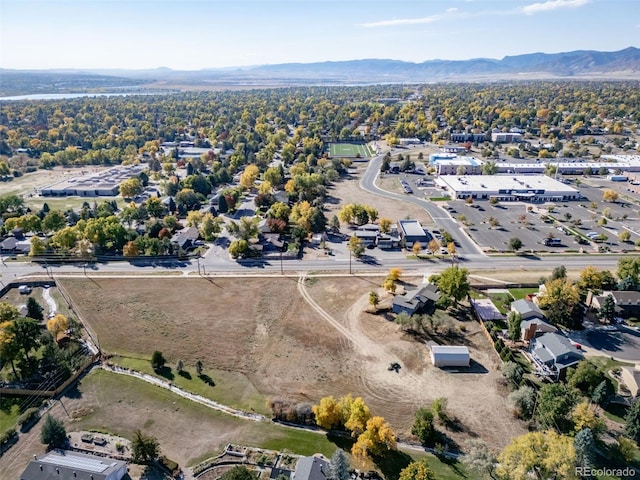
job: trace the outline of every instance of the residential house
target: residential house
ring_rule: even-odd
[[[525,341],[529,341],[532,339],[545,333],[557,333],[558,329],[554,326],[548,323],[541,319],[537,318],[533,318],[531,319],[522,321],[520,326],[521,334],[521,340]]]
[[[522,320],[539,319],[544,320],[545,316],[541,309],[533,302],[529,300],[524,299],[520,299],[515,301],[511,303],[511,311],[520,314]]]
[[[573,345],[569,339],[556,333],[546,333],[541,336],[533,339],[530,344],[530,353],[538,367],[546,374],[560,380],[564,378],[566,373],[566,369],[577,364],[584,358],[582,353]]]
[[[617,314],[624,317],[634,316],[640,314],[640,291],[608,291],[601,294],[602,295],[593,296],[589,305],[592,309],[597,310],[604,304],[604,300],[610,295],[612,296],[615,304],[615,309]]]
[[[410,315],[412,315],[420,311],[429,304],[437,302],[441,295],[437,286],[428,282],[415,289],[407,291],[404,295],[398,295],[393,298],[392,305],[392,309],[393,313],[397,313],[404,312]]]
[[[50,480],[54,479],[67,480],[121,480],[127,473],[127,466],[125,462],[105,457],[101,457],[62,450],[54,450],[33,458],[20,476],[20,480]]]
[[[193,227],[189,227],[183,229],[179,231],[171,238],[171,242],[179,247],[184,250],[195,247],[195,243],[199,236],[199,232],[197,228]]]
[[[312,456],[310,457],[303,457],[298,460],[293,476],[293,480],[326,480],[330,477],[329,467],[329,463],[325,458],[318,456]]]

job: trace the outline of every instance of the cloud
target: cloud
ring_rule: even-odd
[[[368,28],[386,27],[393,26],[404,25],[427,24],[435,22],[442,19],[444,17],[441,15],[432,15],[427,17],[415,18],[396,19],[390,20],[384,20],[380,21],[361,24],[360,26]]]
[[[589,3],[589,0],[548,0],[543,3],[536,3],[528,5],[522,8],[523,12],[528,15],[532,15],[538,13],[551,11],[563,8],[576,8],[580,7]]]

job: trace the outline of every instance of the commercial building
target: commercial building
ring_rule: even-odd
[[[125,462],[108,458],[62,450],[54,450],[40,456],[35,456],[21,475],[19,480],[51,480],[55,479],[64,480],[121,480],[127,473],[127,467]]]
[[[49,185],[40,189],[38,193],[43,196],[80,196],[85,197],[114,196],[118,194],[120,183],[125,180],[136,176],[146,168],[144,165],[129,165],[127,166],[117,166],[94,174],[78,176]]]
[[[470,142],[478,143],[486,141],[487,137],[485,133],[468,133],[465,132],[461,133],[451,133],[450,140],[455,143]]]
[[[580,199],[581,195],[578,190],[552,178],[542,175],[521,176],[503,175],[483,175],[461,176],[439,176],[435,182],[450,194],[451,198],[458,199],[472,198],[477,199],[489,199],[494,198],[500,201],[523,201],[537,203],[552,201],[560,202]]]
[[[429,161],[430,165],[434,166],[438,175],[458,175],[462,174],[467,175],[476,175],[482,173],[482,166],[485,162],[474,157],[466,156],[460,156],[450,153],[438,153],[429,155]]]
[[[398,220],[398,229],[401,239],[404,239],[405,246],[410,247],[416,242],[426,245],[431,240],[430,235],[427,234],[418,220]]]
[[[492,142],[499,143],[518,143],[523,141],[523,136],[521,133],[513,132],[492,132],[491,137]]]

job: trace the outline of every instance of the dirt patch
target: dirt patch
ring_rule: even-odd
[[[373,277],[314,278],[305,282],[279,278],[239,279],[215,279],[215,284],[203,279],[98,279],[93,280],[65,279],[64,283],[86,319],[91,323],[104,350],[150,356],[154,349],[161,350],[171,363],[180,357],[189,365],[201,358],[215,368],[242,372],[264,396],[282,396],[300,401],[316,402],[321,396],[352,394],[364,397],[374,413],[386,417],[403,437],[408,437],[414,411],[438,397],[448,397],[451,412],[464,426],[464,431],[451,434],[457,442],[478,434],[492,446],[499,447],[524,430],[510,415],[504,396],[498,390],[500,374],[496,369],[497,359],[476,323],[467,321],[464,343],[469,346],[473,359],[483,373],[449,372],[431,367],[425,347],[383,316],[367,313],[369,290],[378,290],[385,302],[389,300],[379,288],[382,279]],[[392,361],[403,365],[398,373],[387,370]]]
[[[393,222],[406,217],[417,219],[424,225],[433,223],[433,221],[426,211],[415,205],[396,200],[385,198],[363,191],[359,186],[360,180],[369,163],[358,163],[353,163],[354,167],[349,170],[349,176],[333,184],[329,189],[329,200],[325,205],[326,210],[325,215],[329,219],[341,209],[345,205],[351,203],[358,203],[368,205],[377,209],[379,218],[390,218]]]

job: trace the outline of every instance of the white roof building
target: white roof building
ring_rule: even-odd
[[[433,365],[437,367],[469,367],[470,363],[470,356],[468,348],[465,346],[449,346],[433,345],[430,345],[430,354]]]

